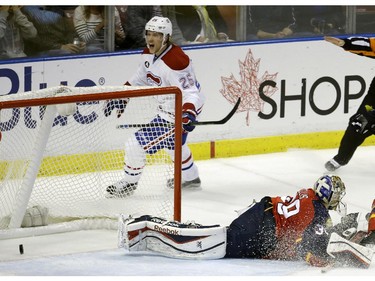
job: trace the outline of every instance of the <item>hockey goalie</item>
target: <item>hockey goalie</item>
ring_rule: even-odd
[[[311,265],[320,267],[329,266],[344,266],[364,268],[368,268],[371,263],[375,241],[375,199],[372,205],[372,209],[368,216],[368,231],[357,231],[358,223],[358,213],[353,213],[343,216],[340,223],[333,226],[329,211],[343,211],[346,206],[342,201],[346,191],[345,186],[340,177],[332,175],[324,175],[317,180],[312,188],[298,190],[295,196],[289,196],[263,197],[259,202],[255,202],[240,212],[237,218],[227,227],[216,225],[205,226],[194,223],[181,223],[147,215],[136,218],[130,218],[120,214],[118,236],[118,246],[129,251],[147,251],[174,258],[193,259],[246,258],[289,260],[304,260]]]

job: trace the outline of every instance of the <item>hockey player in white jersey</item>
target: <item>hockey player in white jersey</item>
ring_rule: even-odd
[[[125,84],[131,86],[178,86],[183,93],[183,113],[182,120],[183,124],[182,149],[182,188],[200,187],[201,183],[198,172],[191,152],[186,142],[188,133],[195,129],[189,123],[196,120],[202,109],[205,99],[200,90],[200,85],[196,79],[191,60],[180,47],[171,43],[172,25],[168,18],[155,16],[145,25],[145,34],[147,46],[142,53],[142,58],[137,71]],[[127,140],[125,146],[125,154],[124,177],[119,181],[107,187],[107,192],[110,196],[123,197],[132,194],[137,187],[146,162],[146,154],[153,154],[161,149],[165,149],[173,159],[174,153],[174,136],[164,137],[170,129],[165,126],[155,126],[152,133],[150,127],[140,129]],[[169,100],[165,97],[158,97],[158,115],[149,124],[174,122],[174,101]],[[108,104],[104,114],[109,115],[114,108],[120,109],[120,113],[125,109],[126,103],[122,108],[113,104]],[[149,144],[158,138],[165,138],[160,143],[149,148]],[[174,179],[170,179],[166,184],[172,187]]]

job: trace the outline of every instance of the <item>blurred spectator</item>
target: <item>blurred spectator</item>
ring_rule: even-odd
[[[175,6],[161,6],[162,14],[163,17],[165,17],[169,18],[172,24],[172,36],[171,40],[174,44],[181,45],[185,45],[190,43],[185,39],[179,26],[177,22],[176,15]]]
[[[227,25],[217,7],[218,6],[174,6],[175,13],[176,19],[177,24],[180,28],[185,42],[192,43],[200,43],[224,41],[228,41],[229,39],[228,34],[227,36],[228,30]]]
[[[366,33],[372,33],[375,29],[375,5],[370,5],[372,6],[355,6],[355,10],[356,16],[355,15],[356,23],[356,27],[355,29],[357,34]]]
[[[246,40],[256,40],[258,39],[257,35],[257,31],[258,31],[253,21],[251,7],[248,6],[246,10]]]
[[[24,39],[36,37],[37,31],[33,24],[30,22],[20,9],[20,6],[0,6],[0,59],[23,57],[27,57],[24,51]]]
[[[291,6],[249,6],[251,17],[251,21],[254,26],[256,35],[258,39],[265,39],[280,38],[291,37],[294,32],[296,22],[295,21],[293,7]]]
[[[229,38],[235,39],[236,37],[237,14],[237,6],[232,6],[226,5],[224,6],[217,6],[218,9],[222,17],[226,23],[227,27],[227,34]]]
[[[86,52],[102,52],[105,50],[104,43],[104,29],[106,25],[106,21],[104,12],[105,10],[105,6],[78,6],[74,12],[74,25],[77,33],[79,37],[86,45]],[[122,27],[119,12],[115,6],[115,41],[116,45],[121,45],[125,39],[125,33]]]
[[[345,14],[342,6],[294,6],[294,12],[296,20],[296,36],[300,36],[333,35],[344,33],[345,29]]]
[[[144,29],[146,24],[152,17],[157,16],[162,16],[161,7],[159,6],[150,6],[142,5],[140,6],[115,6],[119,11],[123,29],[125,30],[126,35],[126,39],[118,46],[122,49],[135,49],[142,48],[146,47],[145,34]]]
[[[30,39],[25,42],[25,51],[28,56],[54,56],[76,54],[82,52],[85,47],[73,44],[75,34],[72,22],[67,18],[63,9],[58,6],[24,6],[22,10],[28,18],[34,25],[38,32],[37,37]]]

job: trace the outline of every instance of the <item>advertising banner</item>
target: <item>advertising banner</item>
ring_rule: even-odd
[[[348,53],[340,48],[321,40],[309,41],[254,43],[235,43],[207,46],[186,46],[185,51],[192,59],[197,78],[202,87],[202,94],[206,94],[206,102],[202,113],[199,117],[200,121],[222,119],[232,108],[240,96],[241,102],[236,114],[225,125],[199,126],[189,138],[190,142],[246,138],[341,130],[346,128],[348,119],[356,110],[366,92],[375,72],[373,60]],[[135,72],[140,59],[140,52],[123,52],[96,56],[53,59],[20,61],[10,64],[0,64],[0,95],[4,95],[56,86],[62,84],[72,86],[112,86],[123,85]]]

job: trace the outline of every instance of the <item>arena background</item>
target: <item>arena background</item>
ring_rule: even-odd
[[[189,137],[189,143],[197,160],[285,151],[290,148],[312,148],[317,149],[337,147],[347,125],[348,119],[356,110],[366,93],[374,72],[374,62],[370,59],[351,54],[319,38],[307,40],[298,39],[282,41],[240,42],[184,47],[185,51],[192,59],[198,80],[207,99],[200,121],[222,119],[232,108],[238,97],[243,98],[238,111],[225,125],[215,126],[199,126]],[[134,73],[140,58],[140,50],[106,54],[79,56],[64,58],[31,59],[0,62],[0,95],[11,94],[64,84],[71,86],[103,86],[122,85]],[[368,138],[364,145],[374,144],[373,138]]]

